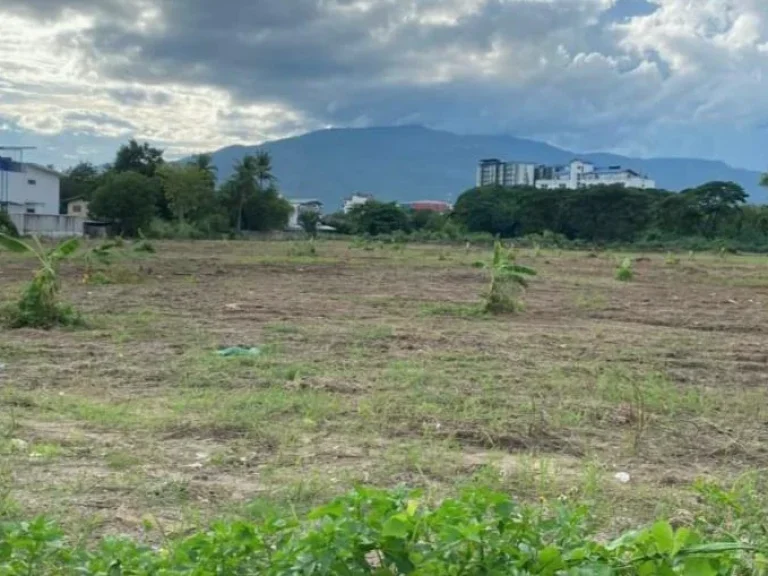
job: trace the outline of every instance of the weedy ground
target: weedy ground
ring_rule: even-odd
[[[27,517],[43,513],[84,534],[140,533],[148,518],[168,533],[180,533],[225,515],[257,516],[273,508],[305,509],[357,484],[424,487],[435,499],[469,483],[482,484],[531,500],[565,497],[590,502],[609,534],[660,517],[693,517],[699,504],[690,487],[699,478],[730,484],[768,465],[768,261],[765,257],[700,255],[670,268],[661,253],[634,260],[635,281],[621,284],[613,278],[616,258],[641,256],[547,251],[518,258],[539,271],[525,295],[525,311],[508,317],[480,314],[480,295],[487,287],[487,272],[472,266],[490,250],[369,244],[364,250],[346,242],[318,241],[315,256],[298,256],[287,242],[161,242],[154,253],[131,262],[131,284],[83,285],[82,262],[63,263],[63,297],[85,315],[88,329],[28,330],[0,331],[0,335],[0,516]],[[0,301],[14,301],[35,268],[30,258],[0,253]],[[260,357],[218,357],[215,350],[230,345],[260,346]],[[624,485],[613,478],[618,471],[631,475]]]

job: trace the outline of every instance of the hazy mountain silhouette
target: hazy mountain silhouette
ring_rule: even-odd
[[[602,165],[621,165],[647,174],[655,180],[660,188],[677,191],[714,180],[735,181],[744,186],[754,203],[764,203],[768,198],[768,190],[759,188],[759,172],[731,167],[723,162],[685,158],[662,158],[640,159],[604,153],[578,153],[531,140],[502,135],[461,135],[414,126],[352,129],[330,129],[265,143],[261,146],[231,146],[212,153],[221,179],[229,178],[236,160],[262,147],[270,152],[281,192],[288,198],[316,198],[322,200],[328,212],[340,209],[342,198],[354,192],[369,192],[383,200],[410,201],[421,199],[455,200],[459,194],[474,185],[477,162],[484,157],[552,164],[565,163],[577,157]]]

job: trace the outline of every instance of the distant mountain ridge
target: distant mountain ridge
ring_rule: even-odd
[[[316,198],[322,201],[328,213],[340,209],[343,198],[355,192],[370,192],[381,200],[402,202],[429,199],[454,201],[463,191],[474,186],[477,163],[482,158],[528,161],[545,164],[564,164],[576,157],[604,166],[618,165],[648,174],[660,188],[677,191],[714,180],[735,181],[747,189],[752,203],[768,203],[768,190],[759,186],[760,172],[731,167],[723,162],[688,158],[660,158],[638,159],[607,153],[577,153],[532,140],[503,135],[461,135],[415,126],[330,129],[265,143],[260,146],[230,146],[212,153],[220,180],[228,178],[237,159],[262,148],[270,152],[281,192],[288,198]]]

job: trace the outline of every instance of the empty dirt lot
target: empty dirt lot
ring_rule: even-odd
[[[645,255],[635,263],[635,281],[623,284],[612,278],[618,254],[520,250],[520,261],[538,270],[519,315],[490,317],[475,313],[488,273],[472,264],[490,257],[490,250],[443,247],[369,245],[365,249],[342,242],[320,242],[313,257],[301,242],[158,242],[156,255],[127,255],[114,265],[125,283],[83,285],[80,260],[63,264],[63,296],[87,318],[86,330],[0,330],[0,515],[27,517],[41,513],[96,533],[139,532],[148,517],[175,533],[225,515],[258,516],[271,508],[293,506],[299,510],[359,483],[421,486],[437,497],[468,483],[484,483],[527,499],[567,497],[592,503],[610,532],[662,515],[695,514],[697,501],[690,487],[701,478],[731,483],[768,465],[768,257],[685,255],[673,266],[661,255]],[[0,300],[12,302],[34,271],[34,260],[0,251]],[[258,346],[259,357],[219,357],[216,350],[233,345]],[[631,475],[627,485],[615,481],[617,471]]]

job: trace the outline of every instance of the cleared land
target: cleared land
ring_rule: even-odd
[[[520,261],[540,271],[525,298],[527,311],[515,316],[486,317],[473,312],[488,279],[472,263],[489,257],[489,251],[439,247],[353,247],[343,242],[319,242],[316,256],[302,256],[306,245],[276,242],[158,243],[158,253],[118,263],[125,284],[83,285],[81,263],[64,265],[64,296],[89,319],[89,330],[0,331],[0,480],[0,515],[25,516],[43,513],[90,534],[141,531],[144,519],[153,518],[168,532],[181,532],[224,514],[257,516],[272,507],[307,507],[359,483],[422,486],[438,497],[474,481],[531,499],[565,497],[591,502],[610,533],[664,514],[674,517],[695,514],[698,503],[689,486],[701,477],[729,483],[768,465],[768,258],[700,255],[670,266],[660,254],[635,262],[636,281],[621,284],[612,278],[618,255],[520,251]],[[0,300],[12,301],[35,268],[33,260],[0,252]],[[259,358],[220,358],[217,348],[240,344],[261,346]],[[618,470],[631,474],[627,485],[613,479]]]

